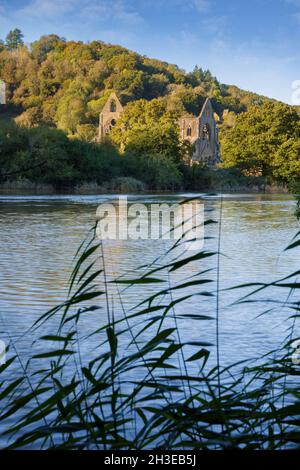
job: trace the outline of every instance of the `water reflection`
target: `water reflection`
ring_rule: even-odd
[[[51,306],[64,299],[73,257],[79,244],[92,225],[99,202],[106,200],[114,200],[115,196],[8,197],[2,196],[0,200],[1,263],[0,277],[1,285],[1,297],[0,301],[2,324],[0,328],[1,337],[9,335],[15,342],[22,357],[27,358],[31,348],[32,338],[22,335],[36,319]],[[298,225],[293,215],[294,201],[286,196],[224,195],[221,251],[227,255],[221,258],[221,289],[246,282],[259,281],[267,282],[288,274],[299,268],[299,261],[292,252],[282,255],[283,250],[297,231]],[[221,296],[221,316],[220,329],[222,362],[236,361],[276,347],[284,337],[287,327],[285,320],[287,312],[281,307],[257,321],[254,320],[258,313],[258,306],[244,305],[229,306],[242,295],[237,291],[224,291]],[[106,265],[110,278],[151,262],[168,248],[168,241],[118,241],[105,243]],[[215,327],[213,321],[191,327],[191,322],[183,319],[180,323],[183,341],[205,340],[215,342]],[[201,313],[214,316],[216,299],[193,297],[178,309],[179,313]],[[138,303],[143,295],[151,293],[152,286],[131,288],[123,298],[123,305],[127,309]],[[215,267],[216,260],[210,259],[193,265],[186,271],[172,275],[171,282],[175,283],[184,277],[188,278],[201,270]],[[86,334],[105,321],[104,312],[85,319],[81,334]],[[217,197],[205,198],[205,208],[209,217],[219,219],[220,201]],[[148,203],[159,202],[177,202],[181,196],[137,196],[134,200]],[[211,238],[205,242],[205,250],[217,250],[217,226],[209,226],[204,234]],[[122,314],[117,292],[110,290],[117,316]],[[82,351],[88,358],[97,343],[89,342]],[[278,295],[270,290],[269,295]],[[211,276],[215,281],[215,270]],[[216,289],[213,283],[209,289]]]

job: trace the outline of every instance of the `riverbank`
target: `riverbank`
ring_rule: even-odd
[[[0,184],[0,194],[3,195],[48,195],[67,194],[86,195],[109,194],[163,194],[175,194],[183,191],[194,192],[216,192],[220,193],[224,192],[228,193],[279,194],[289,194],[287,186],[273,185],[249,185],[229,184],[201,187],[197,190],[194,188],[182,188],[179,190],[151,190],[137,180],[135,181],[128,181],[124,178],[127,181],[122,181],[118,184],[112,185],[108,184],[100,185],[96,183],[84,183],[79,185],[57,188],[53,185],[40,183],[33,183],[29,181],[13,181]]]

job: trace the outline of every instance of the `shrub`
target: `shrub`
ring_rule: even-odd
[[[109,189],[115,192],[128,193],[136,193],[145,191],[145,185],[143,182],[132,177],[121,177],[114,179],[110,182],[109,187]]]

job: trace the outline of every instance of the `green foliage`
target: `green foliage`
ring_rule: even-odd
[[[0,164],[1,170],[0,177],[1,181],[13,180],[20,177],[25,177],[30,181],[37,183],[48,183],[58,187],[73,186],[82,181],[96,181],[100,184],[120,175],[121,159],[116,149],[111,144],[95,145],[77,139],[71,140],[61,131],[45,127],[26,129],[9,123],[0,127]]]
[[[80,181],[96,182],[101,185],[110,181],[114,178],[116,178],[122,175],[122,160],[117,149],[109,142],[105,142],[101,145],[88,143],[75,138],[71,145],[70,152],[76,160],[78,172],[81,176]]]
[[[191,86],[183,85],[170,85],[169,90],[168,105],[168,109],[169,109],[175,112],[179,115],[186,113],[194,114],[195,115],[199,115],[204,103],[205,99],[205,90],[201,87],[192,88]]]
[[[60,100],[59,100],[55,116],[55,121],[58,128],[63,130],[69,134],[73,135],[77,132],[77,127],[84,124],[87,101],[87,97],[88,91],[86,87],[78,78],[68,84],[67,89]]]
[[[239,115],[233,127],[223,129],[221,134],[222,156],[224,167],[237,167],[247,174],[279,177],[285,181],[299,175],[299,155],[300,121],[297,109],[282,103],[271,102],[258,106],[253,106],[246,112]]]
[[[75,163],[71,157],[68,138],[61,131],[45,128],[35,128],[28,130],[12,125],[8,125],[0,128],[0,137],[1,141],[0,158],[1,175],[4,180],[17,177],[26,176],[30,181],[48,183],[56,185],[67,185],[76,180],[79,176]]]
[[[24,45],[23,37],[24,37],[20,29],[16,28],[15,28],[8,33],[6,37],[6,46],[9,51],[11,51],[20,47]]]
[[[173,190],[180,189],[183,183],[183,176],[178,164],[173,159],[156,155],[145,155],[141,158],[139,155],[125,154],[123,161],[123,170],[126,174],[135,176],[133,177],[144,182],[150,190]]]
[[[119,46],[108,45],[100,41],[94,41],[88,44],[67,40],[54,34],[47,35],[32,43],[29,48],[23,47],[21,31],[15,30],[10,34],[10,44],[0,46],[0,60],[1,78],[10,85],[10,100],[12,104],[21,105],[26,116],[24,120],[31,125],[45,123],[55,125],[71,134],[77,134],[77,125],[88,124],[95,125],[106,98],[112,90],[117,92],[123,104],[141,99],[150,100],[165,97],[168,109],[180,114],[185,112],[198,113],[206,97],[212,97],[216,111],[220,116],[225,109],[236,112],[245,111],[252,103],[266,100],[253,94],[220,84],[210,72],[197,67],[192,73],[186,73],[175,65],[145,57]],[[34,113],[38,117],[39,123],[31,118]],[[34,107],[34,112],[27,110]],[[74,102],[74,111],[71,109]]]
[[[77,137],[70,139],[60,130],[43,127],[26,128],[4,122],[0,127],[0,181],[13,181],[19,178],[26,178],[29,182],[50,184],[58,188],[71,187],[83,183],[95,183],[106,186],[108,191],[139,191],[143,190],[147,187],[151,189],[174,189],[179,188],[182,182],[182,176],[178,164],[171,158],[161,155],[145,155],[141,156],[133,152],[121,155],[111,141],[104,142],[97,144],[91,142],[94,127],[89,125],[79,126]]]
[[[76,134],[77,138],[83,140],[87,142],[91,142],[95,141],[95,135],[96,137],[98,131],[97,127],[91,124],[78,124],[76,128]]]
[[[115,171],[107,170],[108,177],[133,177],[143,181],[151,188],[177,188],[183,185],[187,187],[202,187],[215,180],[210,172],[200,167],[191,171],[181,163],[187,161],[192,152],[190,144],[179,142],[177,119],[185,113],[199,114],[206,97],[210,97],[217,115],[221,135],[223,167],[235,168],[244,175],[278,180],[283,183],[299,178],[299,110],[236,87],[222,84],[207,70],[197,67],[189,74],[175,65],[142,56],[123,47],[106,44],[100,41],[94,41],[88,44],[67,40],[54,34],[43,36],[28,47],[23,46],[21,31],[15,29],[9,33],[6,44],[0,42],[0,63],[1,77],[7,84],[7,94],[9,105],[18,111],[17,124],[28,129],[46,126],[57,127],[77,142],[67,144],[69,149],[77,145],[79,140],[92,144],[98,136],[99,115],[111,92],[115,91],[126,108],[110,137],[124,157],[121,163],[114,158]],[[78,177],[77,167],[80,166],[85,181],[91,181],[90,174],[83,170],[82,156],[73,161],[71,155],[66,166],[74,169],[74,185]],[[95,166],[96,151],[85,146],[83,155],[88,154],[87,165]],[[96,179],[103,182],[104,157],[100,156]],[[19,149],[23,154],[22,159],[30,158],[31,149],[25,146]],[[66,170],[66,181],[71,181],[72,171]],[[107,144],[98,147],[98,154],[103,155],[102,148],[108,149]],[[141,168],[149,168],[149,174],[141,176]],[[11,168],[18,167],[17,161],[9,164]],[[25,131],[16,131],[23,136]]]
[[[49,34],[51,35],[46,35],[41,37],[39,40],[35,41],[31,44],[31,55],[34,59],[38,61],[39,64],[46,60],[48,53],[57,48],[60,44],[65,42],[65,39],[58,36],[54,34]]]
[[[298,220],[300,220],[300,181],[299,174],[296,176],[298,177],[293,180],[289,182],[288,186],[290,193],[294,194],[294,195],[296,199],[296,209],[295,214]]]
[[[275,154],[272,164],[274,168],[274,175],[280,179],[284,181],[291,181],[296,180],[300,181],[300,129],[298,137],[290,138],[279,147]]]
[[[122,148],[129,153],[139,156],[148,155],[159,155],[173,160],[179,162],[182,157],[182,150],[179,139],[179,132],[176,121],[176,114],[167,112],[165,100],[160,99],[155,99],[151,101],[139,100],[127,105],[111,134],[111,139]]]
[[[114,179],[110,182],[109,189],[113,191],[114,192],[119,192],[124,194],[129,193],[137,193],[145,191],[145,185],[143,182],[132,177],[119,177]]]

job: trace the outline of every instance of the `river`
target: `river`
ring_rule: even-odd
[[[225,365],[244,359],[256,357],[281,345],[291,324],[287,319],[291,312],[283,306],[289,292],[271,288],[257,295],[261,302],[253,304],[237,303],[238,299],[249,290],[226,290],[233,286],[251,282],[271,282],[300,269],[296,251],[283,252],[300,227],[294,215],[295,203],[291,197],[283,195],[224,194],[222,205],[222,225],[220,245],[220,313],[219,330],[221,363]],[[0,301],[0,339],[15,345],[8,355],[17,351],[22,361],[26,362],[34,350],[39,350],[39,344],[33,345],[34,335],[25,333],[40,315],[59,302],[65,299],[68,280],[73,264],[73,258],[79,245],[93,224],[98,205],[105,201],[113,201],[117,196],[2,196],[0,201],[1,264],[0,275],[1,294]],[[165,242],[154,240],[130,241],[106,241],[104,245],[107,275],[111,279],[144,264],[150,263],[167,248]],[[183,341],[200,341],[215,342],[215,322],[197,323],[182,319],[179,325]],[[189,312],[215,316],[216,297],[203,298],[195,296],[179,308],[179,313]],[[150,285],[123,291],[123,307],[128,311],[142,300],[142,295],[151,294],[154,287]],[[155,196],[129,196],[134,202],[153,203],[175,203],[192,194]],[[182,271],[187,280],[201,269],[212,268],[211,277],[216,282],[216,259],[211,258],[202,262],[197,262]],[[203,200],[207,218],[219,220],[221,203],[220,196],[205,196]],[[82,334],[87,334],[106,321],[101,312],[85,317],[81,324]],[[218,224],[207,227],[204,250],[218,250]],[[90,341],[82,343],[82,357],[88,361],[96,344]],[[111,297],[117,316],[122,315],[116,293],[112,292]],[[42,334],[53,333],[51,323],[43,327]],[[266,303],[266,299],[280,301],[274,305]],[[213,292],[217,286],[214,281],[210,288]],[[177,281],[175,272],[172,282]],[[259,317],[265,310],[271,310]]]

